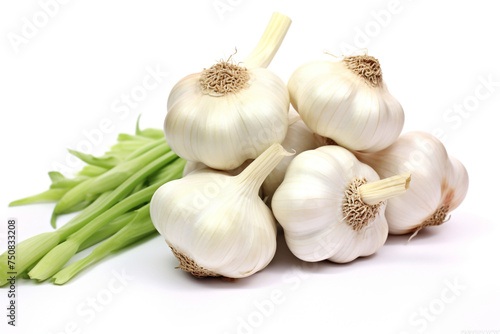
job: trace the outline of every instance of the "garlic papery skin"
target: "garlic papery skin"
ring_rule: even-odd
[[[288,166],[294,157],[299,153],[326,145],[329,140],[314,133],[305,125],[296,111],[290,108],[289,115],[289,125],[285,139],[281,144],[287,151],[296,153],[295,155],[285,156],[276,167],[268,176],[263,183],[260,194],[261,198],[263,198],[270,207],[273,194],[283,180]],[[184,167],[183,176],[187,175],[193,171],[209,167],[201,162],[194,162],[188,161]],[[237,175],[247,167],[253,160],[250,159],[245,161],[242,165],[234,169],[226,171],[232,175]]]
[[[381,177],[403,172],[412,172],[412,186],[405,194],[388,200],[386,211],[386,216],[389,226],[389,232],[393,234],[418,233],[423,227],[440,225],[447,221],[447,215],[453,210],[458,207],[465,197],[468,187],[468,174],[464,166],[455,158],[448,156],[446,149],[436,137],[424,132],[411,132],[403,134],[394,144],[379,152],[373,153],[355,153],[359,160],[373,167]]]
[[[286,137],[281,144],[288,152],[295,152],[295,155],[288,156],[282,159],[278,165],[269,175],[264,182],[262,188],[266,203],[271,204],[272,198],[276,190],[282,182],[285,176],[286,171],[291,161],[299,154],[305,151],[314,149],[325,145],[325,139],[312,132],[305,124],[295,110],[291,109],[289,113],[289,125]]]
[[[184,168],[183,173],[183,177],[195,171],[205,168],[209,168],[208,166],[200,162],[197,162],[187,161]],[[247,160],[240,166],[234,169],[229,170],[225,171],[230,175],[235,176],[239,174],[247,167],[248,167],[253,160]]]
[[[167,105],[167,113],[164,123],[164,130],[167,142],[175,153],[188,161],[201,162],[214,169],[227,170],[236,168],[248,159],[254,159],[274,143],[281,143],[286,135],[288,124],[289,96],[285,83],[275,74],[265,68],[269,63],[279,47],[291,22],[289,18],[280,14],[274,14],[259,44],[242,65],[229,61],[222,61],[199,73],[189,75],[179,81],[170,92]]]
[[[288,82],[288,88],[292,105],[299,113],[304,122],[313,132],[332,139],[338,144],[351,150],[372,152],[380,150],[390,145],[397,139],[401,132],[404,124],[404,113],[400,104],[389,92],[383,80],[379,62],[376,58],[365,55],[346,57],[339,61],[324,60],[311,62],[301,66],[293,73]]]
[[[187,161],[183,171],[183,177],[184,177],[189,174],[197,171],[202,169],[209,168],[209,167],[204,164],[200,162],[193,162]],[[242,165],[234,169],[229,170],[225,171],[228,175],[234,176],[239,175],[245,168],[249,166],[252,161],[255,161],[252,159],[250,159],[245,161]],[[260,198],[265,200],[266,198],[264,195],[263,191],[263,187],[261,187],[258,193]],[[268,203],[267,201],[266,199],[266,203]],[[284,157],[287,158],[287,156]],[[266,182],[265,180],[264,183]]]
[[[206,168],[195,171],[181,179],[167,183],[158,189],[151,200],[151,218],[155,227],[164,238],[180,262],[180,268],[198,277],[211,276],[223,276],[231,278],[247,277],[263,269],[272,259],[276,250],[276,226],[272,212],[258,196],[259,188],[266,177],[282,158],[288,154],[279,144],[274,144],[237,176],[232,176],[227,173]]]
[[[186,161],[186,163],[183,172],[183,177],[187,176],[189,174],[194,171],[202,169],[207,167],[206,165],[200,162],[198,162]]]
[[[304,261],[315,262],[327,259],[333,262],[345,263],[353,260],[360,256],[367,256],[373,254],[385,243],[388,233],[388,226],[384,215],[386,198],[404,193],[407,189],[410,175],[406,174],[380,182],[379,176],[371,167],[358,161],[354,155],[342,147],[330,145],[301,153],[290,163],[282,183],[275,192],[272,202],[273,213],[283,228],[287,245],[293,254]],[[365,195],[372,204],[364,203]]]

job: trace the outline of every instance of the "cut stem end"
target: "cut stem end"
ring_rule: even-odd
[[[378,212],[380,206],[380,202],[373,205],[364,203],[361,199],[360,191],[360,187],[368,183],[365,178],[355,178],[349,185],[345,192],[345,197],[342,210],[343,209],[344,220],[354,231],[359,231],[370,224],[375,218]]]
[[[390,177],[385,179],[364,184],[359,187],[359,192],[362,200],[365,204],[372,205],[378,204],[388,199],[393,197],[398,196],[406,192],[409,187],[411,179],[411,173],[405,173]]]

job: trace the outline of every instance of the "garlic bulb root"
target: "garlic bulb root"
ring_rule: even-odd
[[[360,55],[358,56],[352,56],[346,57],[342,60],[346,65],[346,67],[364,79],[367,83],[373,87],[377,87],[382,81],[382,73],[379,61],[375,57],[366,55]]]
[[[362,200],[359,187],[367,183],[366,178],[355,178],[349,185],[345,192],[345,199],[342,208],[343,214],[345,218],[345,222],[356,231],[359,231],[370,223],[376,216],[379,210],[381,203],[372,204],[368,204]]]
[[[423,228],[431,226],[438,226],[446,222],[450,219],[450,216],[448,216],[449,209],[449,205],[443,205],[438,208],[431,216],[424,221],[417,227],[416,226],[414,233],[409,237],[408,242],[412,240]]]
[[[369,224],[376,216],[380,207],[381,203],[390,198],[401,195],[409,188],[411,177],[411,173],[405,173],[381,180],[368,183],[366,179],[356,177],[349,185],[345,192],[345,198],[343,206],[343,211],[346,223],[352,227],[356,232]]]
[[[174,269],[181,269],[192,274],[194,276],[198,278],[211,277],[220,277],[221,275],[211,271],[199,266],[196,262],[184,254],[178,251],[174,247],[170,247],[174,255],[179,261],[179,265]]]
[[[203,70],[200,76],[200,82],[202,93],[213,96],[223,96],[229,93],[235,93],[241,90],[249,87],[250,76],[249,71],[245,68],[232,63],[231,63],[229,58],[227,61],[222,61],[215,64],[209,68]]]

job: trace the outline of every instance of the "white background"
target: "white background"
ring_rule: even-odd
[[[51,229],[49,222],[52,204],[7,208],[9,201],[45,190],[51,184],[45,172],[66,165],[65,174],[79,169],[67,161],[66,148],[90,148],[93,154],[103,153],[120,132],[132,133],[137,115],[142,114],[142,127],[162,127],[169,90],[182,76],[199,71],[238,48],[236,59],[242,60],[256,44],[274,10],[292,17],[293,23],[286,38],[270,67],[286,82],[294,69],[306,61],[323,58],[323,49],[341,56],[347,44],[356,49],[366,48],[380,60],[389,89],[406,110],[405,130],[441,131],[449,153],[459,158],[470,172],[469,195],[444,226],[424,230],[408,245],[406,236],[392,237],[376,255],[342,265],[327,263],[306,265],[292,256],[280,236],[278,253],[269,267],[254,276],[231,283],[214,279],[198,280],[175,268],[177,262],[160,236],[103,261],[64,286],[18,281],[18,326],[14,329],[6,325],[7,289],[0,289],[0,333],[117,333],[137,331],[179,333],[283,333],[288,332],[359,333],[500,333],[499,241],[496,164],[500,95],[500,79],[498,34],[500,27],[496,8],[489,0],[463,1],[400,0],[398,6],[387,0],[367,1],[247,1],[243,0],[199,1],[70,1],[59,6],[45,23],[40,1],[4,1],[0,6],[0,48],[1,172],[0,217],[1,246],[4,251],[7,217],[17,217],[20,240]],[[137,89],[152,68],[169,73],[133,108],[116,110],[123,96]],[[21,35],[27,20],[42,25],[18,46],[10,40]],[[130,276],[123,288],[111,293],[108,286],[121,271]],[[100,123],[109,118],[112,130],[98,134]],[[97,298],[99,311],[92,311],[89,302]],[[229,6],[222,14],[214,5]]]

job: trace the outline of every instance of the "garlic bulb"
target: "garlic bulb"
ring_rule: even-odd
[[[278,165],[269,175],[264,182],[262,188],[267,203],[271,204],[272,198],[276,190],[282,182],[285,176],[286,171],[291,161],[299,154],[305,151],[314,149],[324,145],[326,146],[325,139],[312,132],[303,122],[295,110],[291,109],[289,113],[289,125],[286,137],[281,144],[287,151],[293,151],[297,155],[288,156],[282,159]]]
[[[278,76],[265,68],[273,58],[283,39],[291,22],[288,17],[275,13],[258,45],[253,52],[245,61],[243,65],[236,64],[229,61],[222,61],[199,73],[189,75],[178,82],[171,91],[168,99],[164,130],[167,141],[174,152],[181,157],[189,161],[200,162],[215,169],[228,170],[238,167],[246,160],[255,158],[267,149],[273,143],[281,143],[285,137],[288,125],[287,116],[289,105],[289,98],[286,86]]]
[[[345,57],[340,61],[314,61],[301,66],[291,76],[288,83],[288,88],[292,105],[299,113],[307,126],[315,133],[330,138],[340,145],[349,149],[371,152],[383,149],[393,143],[398,137],[402,130],[404,122],[404,113],[400,104],[389,92],[383,80],[379,62],[376,58],[366,55]]]
[[[182,179],[169,182],[158,189],[151,200],[151,218],[155,227],[165,239],[180,262],[180,268],[198,277],[211,276],[223,276],[231,278],[239,278],[248,276],[264,268],[272,259],[276,250],[276,226],[272,212],[258,196],[258,191],[262,183],[269,173],[287,153],[280,144],[274,144],[237,176],[231,176],[225,172],[208,169],[202,169],[191,173]]]
[[[402,234],[414,232],[413,236],[424,227],[440,225],[444,223],[449,212],[458,207],[465,197],[468,187],[468,175],[464,166],[455,158],[448,156],[446,149],[440,141],[432,135],[422,132],[411,132],[402,135],[395,143],[380,152],[372,153],[355,153],[359,160],[371,166],[383,177],[397,173],[412,172],[412,187],[408,192],[401,196],[389,200],[387,205],[386,216],[391,234]]]
[[[406,174],[379,181],[379,176],[371,167],[358,161],[354,155],[342,147],[330,145],[301,153],[290,163],[283,182],[275,192],[272,202],[273,213],[284,230],[286,242],[292,253],[302,260],[313,262],[327,259],[334,262],[349,262],[360,256],[367,256],[373,254],[385,243],[388,233],[388,226],[384,215],[386,198],[403,194],[408,187],[410,175]]]

